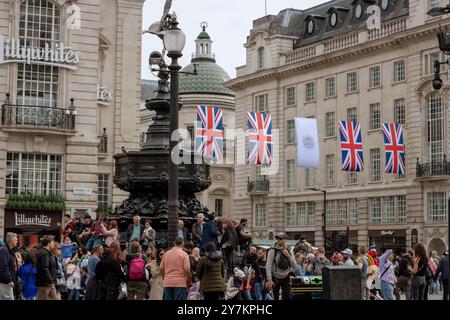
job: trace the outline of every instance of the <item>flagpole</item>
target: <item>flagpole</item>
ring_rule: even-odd
[[[267,16],[267,0],[265,0],[265,16]]]

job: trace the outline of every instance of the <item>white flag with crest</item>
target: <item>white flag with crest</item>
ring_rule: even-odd
[[[320,160],[319,143],[318,136],[317,123],[317,119],[307,118],[295,118],[295,122],[297,142],[297,167],[312,168],[319,168]]]

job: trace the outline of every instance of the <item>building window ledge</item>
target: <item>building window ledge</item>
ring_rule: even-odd
[[[367,132],[369,133],[367,134],[378,133],[381,131],[381,128],[377,128],[375,129],[369,129]]]
[[[337,137],[335,134],[334,136],[330,136],[322,138],[324,139],[324,141],[330,140],[334,140],[338,138]]]
[[[317,103],[316,102],[316,100],[312,100],[310,101],[305,101],[304,105],[313,104]]]
[[[349,92],[345,93],[345,96],[347,96],[355,94],[359,94],[360,90],[359,92],[359,89],[351,92]]]
[[[383,184],[383,181],[381,180],[377,181],[369,181],[368,184],[372,185]]]
[[[392,84],[392,87],[397,86],[395,85],[405,84],[407,83],[406,78],[405,80],[397,81],[395,83],[395,80]]]
[[[324,97],[323,100],[325,101],[333,99],[336,99],[337,97],[337,95],[332,95],[334,96]]]
[[[359,182],[355,182],[357,183],[348,183],[344,185],[346,186],[358,186],[359,184]]]
[[[366,90],[368,91],[377,90],[378,89],[382,89],[383,87],[383,85],[378,85],[380,86],[370,87]]]
[[[287,146],[295,146],[296,144],[295,140],[294,142],[288,142],[284,144]]]

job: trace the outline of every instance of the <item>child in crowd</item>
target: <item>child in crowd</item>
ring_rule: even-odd
[[[61,245],[61,253],[64,264],[65,265],[67,265],[71,259],[73,255],[73,253],[77,250],[78,246],[75,242],[71,242],[73,241],[67,236],[64,238],[64,242]]]

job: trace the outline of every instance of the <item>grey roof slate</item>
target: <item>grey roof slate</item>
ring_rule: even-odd
[[[271,15],[258,19],[253,22],[253,31],[264,31],[270,35],[281,34],[279,35],[294,36],[298,38],[294,47],[296,48],[304,46],[330,38],[367,28],[367,20],[369,16],[367,12],[367,8],[372,5],[379,5],[381,12],[381,20],[383,22],[409,15],[409,0],[391,0],[387,10],[381,10],[381,0],[333,0],[305,10],[287,9],[280,11],[278,15]],[[329,22],[330,14],[335,11],[338,13],[338,22],[336,26],[332,27]],[[315,21],[315,30],[313,34],[308,34],[306,30],[307,24],[311,19]],[[355,18],[355,9],[358,4],[361,4],[363,8],[363,13],[360,19]]]

